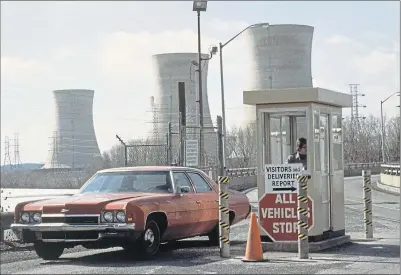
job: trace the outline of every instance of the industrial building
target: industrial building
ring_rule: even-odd
[[[55,126],[50,142],[50,146],[47,159],[42,169],[62,168],[77,169],[81,169],[92,165],[96,158],[100,157],[100,153],[94,128],[93,115],[93,107],[94,91],[82,89],[69,89],[67,90],[57,90],[53,91],[55,103]]]
[[[198,75],[197,71],[199,66],[197,53],[167,53],[154,55],[153,60],[156,72],[156,79],[158,88],[156,93],[151,98],[151,107],[153,111],[153,131],[152,135],[161,139],[165,138],[168,131],[168,123],[171,122],[173,132],[179,133],[179,117],[178,82],[185,82],[186,124],[189,126],[199,126],[198,80]],[[204,121],[204,127],[209,127],[204,132],[204,155],[209,163],[214,162],[217,155],[217,136],[211,128],[213,125],[209,107],[207,87],[208,67],[208,60],[203,60],[200,65],[202,72],[202,89]],[[186,128],[186,139],[199,139],[199,129],[193,128]],[[173,135],[173,151],[174,159],[178,159],[177,155],[179,151],[179,139],[178,135]],[[201,58],[208,59],[208,54],[203,54]]]
[[[250,86],[245,90],[258,90],[277,89],[313,87],[311,67],[312,44],[314,28],[310,26],[305,25],[283,24],[271,25],[267,23],[261,23],[250,27],[244,34],[246,37],[251,55],[251,64],[249,72]],[[255,120],[255,111],[254,107],[246,106],[246,120],[250,122]]]

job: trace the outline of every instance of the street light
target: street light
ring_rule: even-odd
[[[197,11],[198,12],[202,11],[206,11],[207,7],[207,1],[194,1],[193,4],[193,11]]]
[[[199,126],[200,130],[199,147],[199,165],[202,166],[203,154],[203,107],[202,84],[202,80],[201,59],[202,61],[201,54],[201,43],[200,20],[200,13],[201,11],[205,12],[207,8],[207,1],[194,1],[193,4],[193,11],[197,11],[197,17],[198,39],[198,65],[199,63],[198,72],[198,76],[199,78],[198,83],[199,89],[198,87],[199,101]]]
[[[395,92],[382,101],[381,102],[381,135],[382,145],[381,143],[382,158],[383,164],[385,161],[385,128],[383,114],[383,103],[385,102],[393,96],[397,94],[397,96],[400,96],[400,92]],[[398,105],[397,107],[399,107]]]
[[[224,43],[219,42],[220,62],[220,71],[221,93],[221,106],[222,110],[223,132],[223,164],[224,170],[225,172],[226,164],[227,147],[226,144],[226,123],[225,108],[225,104],[224,83],[223,62],[223,48],[239,36],[244,32],[250,28],[261,24],[252,24],[242,30],[226,42]],[[268,26],[268,24],[265,25]]]

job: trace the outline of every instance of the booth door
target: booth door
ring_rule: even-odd
[[[322,205],[324,212],[325,217],[327,217],[325,220],[326,222],[323,227],[323,231],[327,231],[331,229],[331,192],[330,169],[330,142],[329,119],[329,115],[321,113],[320,118],[320,125],[321,129],[320,142],[321,164],[321,173],[322,195]]]
[[[331,230],[331,180],[330,171],[331,173],[330,164],[330,133],[331,135],[330,126],[330,115],[321,111],[315,110],[314,113],[314,140],[316,159],[317,163],[315,162],[316,175],[320,178],[321,203],[323,215],[323,224],[322,228],[323,232]]]

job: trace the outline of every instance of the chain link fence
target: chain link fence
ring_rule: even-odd
[[[153,140],[145,139],[141,140],[137,139],[133,142],[129,142],[127,145],[127,160],[128,166],[144,166],[151,165],[149,166],[158,165],[168,165],[167,151],[168,147],[167,140],[157,139],[151,139]]]
[[[200,131],[199,127],[187,127],[182,127],[182,130],[178,132],[172,132],[171,139],[171,144],[172,158],[173,162],[185,166],[191,166],[189,160],[186,160],[186,144],[189,146],[190,141],[197,141],[190,144],[196,144],[199,146],[200,135]],[[218,145],[218,140],[219,136],[216,130],[212,127],[205,127],[203,130],[203,153],[201,157],[201,164],[198,160],[198,164],[197,167],[214,167],[220,165],[218,154],[219,150]]]

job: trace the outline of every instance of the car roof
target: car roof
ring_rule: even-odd
[[[135,166],[131,167],[121,167],[106,169],[98,171],[98,173],[113,172],[118,172],[143,171],[167,171],[165,172],[174,171],[181,171],[185,170],[186,171],[203,172],[202,170],[190,167],[176,166]]]

